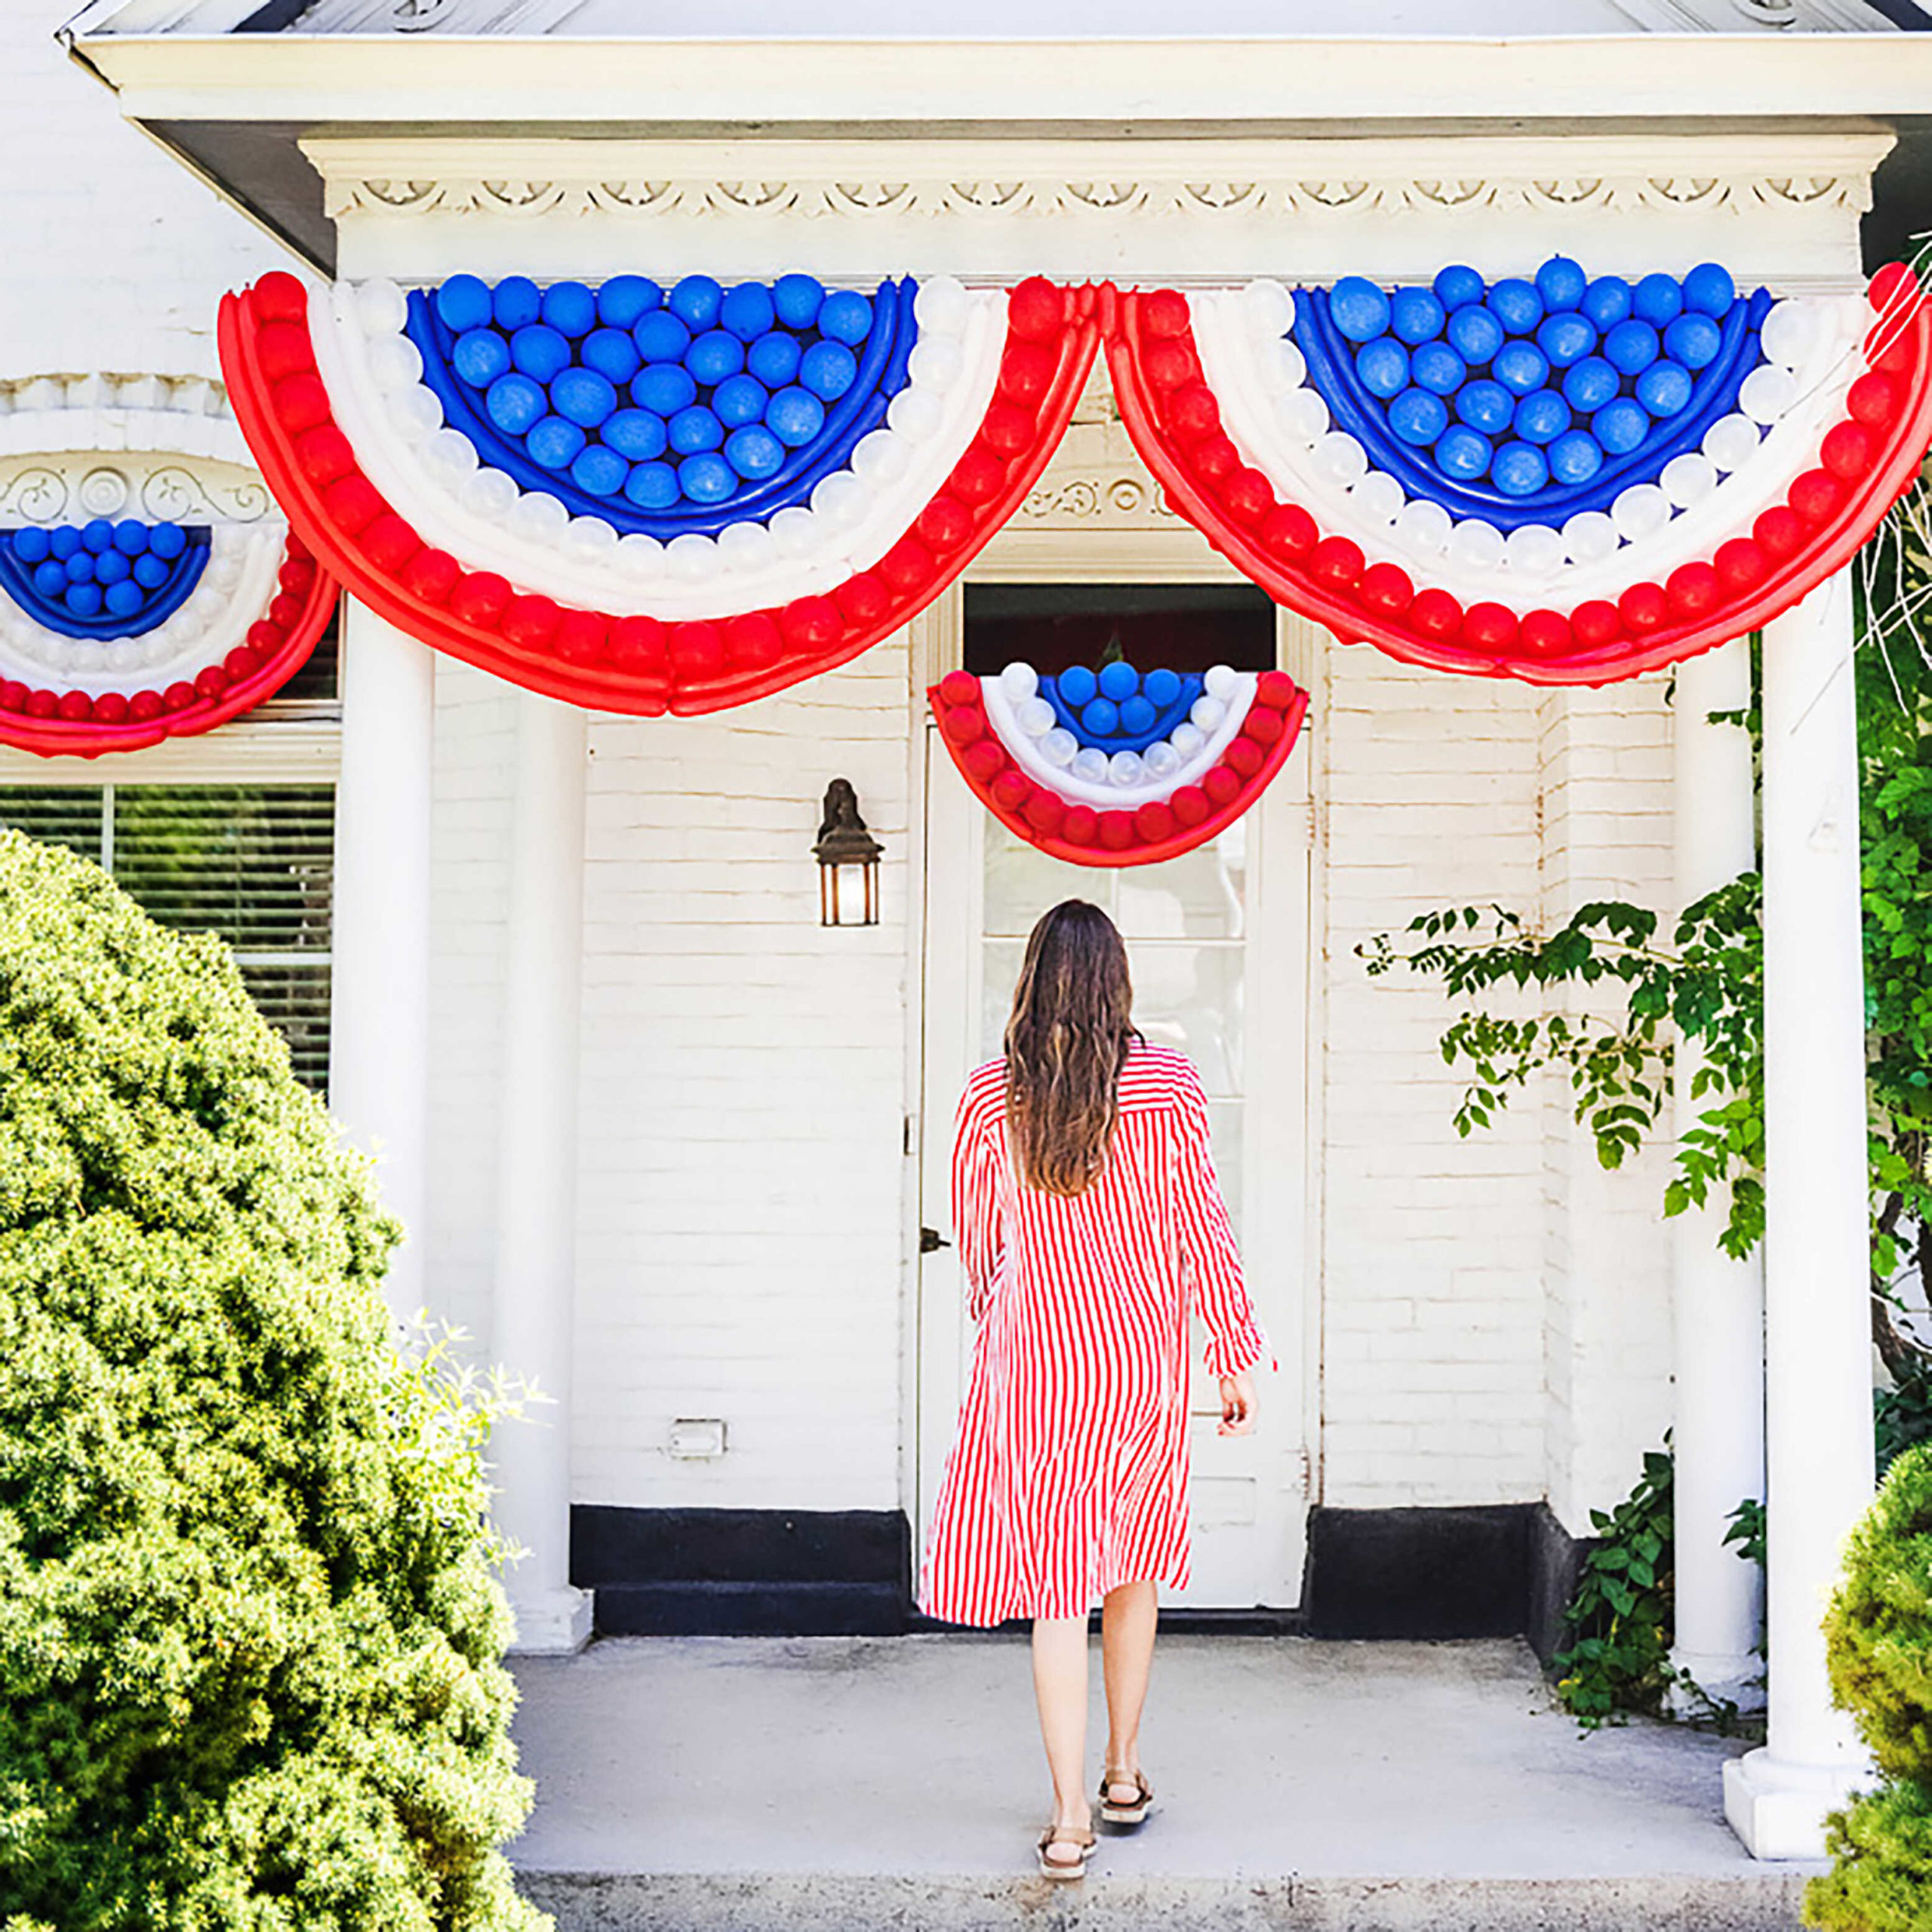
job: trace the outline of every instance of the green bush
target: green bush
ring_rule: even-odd
[[[1902,1453],[1847,1546],[1844,1573],[1826,1620],[1830,1672],[1837,1700],[1853,1713],[1884,1780],[1830,1821],[1830,1847],[1835,1868],[1808,1887],[1805,1915],[1811,1923],[1843,1932],[1908,1932],[1932,1923],[1932,1447],[1918,1447]]]
[[[399,1350],[378,1287],[395,1234],[321,1106],[291,1078],[285,1048],[254,1011],[219,945],[163,933],[88,863],[0,834],[0,1924],[25,1932],[532,1932],[549,1921],[517,1897],[499,1847],[530,1806],[506,1730],[514,1690],[500,1660],[509,1625],[483,1518],[482,1417],[436,1357]]]

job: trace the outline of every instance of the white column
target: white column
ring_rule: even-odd
[[[1764,655],[1767,1184],[1766,1310],[1770,1693],[1767,1746],[1724,1767],[1726,1815],[1749,1849],[1761,1859],[1823,1857],[1822,1817],[1863,1781],[1866,1761],[1848,1717],[1831,1706],[1821,1622],[1847,1535],[1871,1498],[1874,1475],[1869,1305],[1868,1192],[1852,603],[1849,574],[1842,571],[1765,632]]]
[[[529,1654],[575,1651],[589,1635],[591,1601],[569,1583],[570,1432],[576,1201],[576,1143],[586,747],[583,712],[533,694],[519,692],[505,998],[492,1356],[507,1374],[535,1386],[525,1419],[503,1424],[493,1441],[499,1491],[494,1511],[498,1529],[526,1552],[504,1578],[518,1620],[517,1650]]]
[[[426,1306],[424,1266],[428,1133],[431,804],[434,706],[433,654],[359,604],[346,600],[343,682],[343,727],[336,817],[330,1079],[331,1108],[355,1144],[375,1156],[381,1198],[405,1230],[384,1286],[389,1306],[405,1319]]]
[[[1763,1702],[1755,1647],[1761,1611],[1761,1573],[1724,1543],[1730,1513],[1741,1500],[1763,1497],[1764,1475],[1763,1283],[1761,1257],[1734,1261],[1718,1245],[1728,1214],[1728,1198],[1714,1198],[1702,1209],[1687,1210],[1672,1223],[1675,1294],[1675,1637],[1672,1661],[1709,1694],[1752,1708]],[[1712,713],[1744,713],[1752,703],[1749,644],[1743,638],[1687,661],[1678,669],[1674,713],[1675,887],[1680,909],[1756,867],[1752,739],[1742,723],[1712,724]],[[1681,1137],[1711,1103],[1689,1098],[1702,1055],[1688,1040],[1678,1043],[1675,1076],[1675,1128]]]

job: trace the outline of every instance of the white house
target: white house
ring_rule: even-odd
[[[1149,1032],[1199,1063],[1278,1372],[1263,1427],[1195,1445],[1198,1580],[1183,1607],[1208,1623],[1298,1620],[1316,1635],[1524,1632],[1547,1651],[1588,1518],[1628,1489],[1644,1451],[1674,1429],[1681,1660],[1714,1688],[1755,1669],[1753,1574],[1721,1545],[1730,1509],[1767,1492],[1770,1743],[1733,1770],[1729,1814],[1760,1856],[1814,1852],[1860,1754],[1829,1706],[1817,1630],[1839,1540],[1872,1482],[1848,579],[1841,568],[1917,469],[1929,326],[1904,284],[1867,291],[1860,226],[1876,176],[1873,266],[1911,226],[1918,112],[1932,77],[1912,0],[1574,0],[1351,10],[1349,38],[1324,37],[1323,10],[1211,0],[1169,38],[1154,9],[1115,9],[1104,38],[1052,10],[990,5],[946,36],[850,0],[808,28],[758,0],[658,20],[611,0],[98,0],[66,28],[11,21],[0,520],[29,601],[0,630],[0,817],[100,847],[140,889],[131,791],[232,823],[233,894],[258,894],[261,930],[237,935],[408,1229],[395,1298],[461,1323],[555,1406],[501,1444],[504,1527],[530,1550],[512,1579],[525,1642],[564,1649],[606,1630],[894,1630],[906,1626],[968,1344],[944,1176],[964,1072],[995,1045],[1018,943],[1046,905],[1076,893],[1111,907],[1128,936]],[[1655,1158],[1614,1175],[1552,1088],[1460,1140],[1439,993],[1369,978],[1355,948],[1419,910],[1494,902],[1558,922],[1589,899],[1665,909],[1754,861],[1751,771],[1742,734],[1697,721],[1749,692],[1742,641],[1764,630],[1770,1229],[1763,1271],[1723,1261],[1707,1219],[1662,1216]],[[293,600],[137,748],[124,660],[34,589],[53,530],[184,469],[194,493],[164,500],[213,531],[208,571],[258,523]],[[797,339],[734,418],[718,391],[750,349],[647,409],[641,330],[681,284],[686,337],[732,333],[701,281],[767,291],[740,343]],[[875,924],[822,924],[820,819],[841,778],[881,848]],[[1109,642],[1202,686],[1143,683],[1101,724],[1078,675]],[[774,397],[808,393],[797,342],[844,345],[792,440]],[[282,684],[276,650],[305,655],[332,577],[349,586],[328,650]],[[868,297],[789,323],[780,277]]]

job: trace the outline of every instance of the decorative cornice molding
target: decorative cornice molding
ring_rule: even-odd
[[[87,521],[97,517],[201,523],[248,524],[273,514],[275,505],[260,476],[251,466],[172,451],[124,452],[98,444],[81,451],[41,449],[20,456],[0,456],[0,526]]]
[[[0,460],[11,455],[46,457],[57,453],[154,452],[245,469],[253,466],[221,383],[198,376],[98,373],[55,374],[0,379]]]

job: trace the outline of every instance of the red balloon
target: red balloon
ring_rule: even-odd
[[[1453,595],[1439,587],[1429,586],[1418,592],[1407,614],[1410,626],[1418,635],[1432,641],[1446,643],[1459,638],[1462,632],[1464,616],[1460,603]]]

